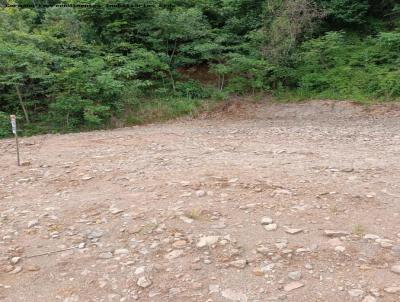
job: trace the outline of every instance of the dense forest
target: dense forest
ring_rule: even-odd
[[[361,101],[392,101],[400,98],[400,6],[397,0],[122,0],[8,1],[0,0],[0,137],[10,136],[9,115],[16,113],[24,134],[47,132],[59,132],[137,124],[196,112],[214,100],[226,99],[231,95],[259,95],[268,94],[283,98],[316,98],[349,99]]]

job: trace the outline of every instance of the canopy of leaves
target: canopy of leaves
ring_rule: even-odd
[[[222,93],[279,93],[283,90],[290,90],[306,97],[328,96],[333,98],[380,99],[391,100],[400,98],[400,4],[395,0],[114,0],[111,5],[109,0],[54,0],[50,1],[6,0],[7,4],[17,4],[21,7],[0,7],[0,136],[10,135],[10,131],[4,121],[6,115],[17,113],[27,134],[44,131],[70,131],[103,127],[130,120],[150,120],[140,116],[154,104],[159,108],[171,107],[168,116],[177,116],[172,111],[189,112],[202,102],[192,100],[218,96]],[[63,7],[56,4],[67,4],[72,7]],[[85,4],[91,7],[73,7]]]

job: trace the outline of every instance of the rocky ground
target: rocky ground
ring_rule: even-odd
[[[400,301],[400,107],[377,106],[367,110],[349,103],[318,102],[299,105],[254,105],[245,107],[235,104],[224,108],[225,113],[206,118],[115,130],[76,134],[40,136],[22,139],[21,152],[25,166],[16,167],[13,140],[0,140],[0,301],[61,301],[66,302],[89,301],[297,301],[364,301]]]

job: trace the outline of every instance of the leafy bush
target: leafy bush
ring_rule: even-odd
[[[175,97],[163,97],[165,98],[149,99],[138,99],[134,108],[131,109],[126,115],[124,119],[126,124],[131,125],[142,124],[147,122],[151,122],[155,120],[162,121],[179,117],[183,115],[195,115],[206,101],[198,99],[191,99]]]
[[[71,130],[84,126],[91,128],[100,126],[106,122],[110,115],[108,106],[97,104],[90,100],[71,97],[59,97],[54,103],[50,104],[50,108],[51,120],[55,123],[55,127],[59,129],[72,131]]]
[[[227,82],[226,88],[229,92],[240,93],[254,92],[269,88],[268,82],[268,78],[271,73],[272,67],[266,60],[261,57],[251,57],[235,53],[229,54],[225,63],[212,66],[212,71],[221,77],[223,75],[222,79]],[[224,85],[222,82],[221,89]]]
[[[12,135],[11,129],[10,120],[9,116],[5,113],[0,111],[0,138],[4,138]]]
[[[385,73],[378,75],[377,80],[377,88],[374,92],[374,95],[379,98],[383,98],[386,100],[392,100],[400,97],[400,72],[398,69],[397,71],[393,71]]]
[[[398,1],[340,0],[249,0],[155,1],[155,5],[146,5],[148,0],[136,0],[138,5],[109,7],[109,0],[96,0],[96,9],[81,9],[58,7],[36,9],[0,8],[0,112],[0,136],[9,136],[8,113],[14,113],[23,118],[20,124],[24,134],[98,128],[110,125],[121,125],[121,121],[141,123],[195,113],[209,103],[209,99],[226,99],[230,93],[240,94],[272,92],[283,95],[287,90],[302,97],[317,97],[391,100],[400,99],[399,77],[400,63],[400,7]],[[66,0],[70,4],[93,4],[93,0]],[[189,79],[183,79],[181,70],[194,70]],[[57,5],[62,0],[49,1]],[[117,0],[117,3],[127,3],[127,0]]]
[[[177,82],[176,85],[176,93],[178,97],[186,97],[189,99],[202,99],[211,97],[212,89],[209,88],[196,81],[190,80],[192,81],[182,82]]]
[[[321,0],[322,7],[328,12],[328,16],[334,21],[346,24],[362,24],[368,21],[365,17],[369,9],[369,5],[368,0]]]
[[[381,33],[377,36],[361,40],[343,32],[330,32],[319,38],[310,40],[303,44],[299,53],[296,69],[300,91],[304,94],[313,95],[322,97],[367,99],[368,98],[395,99],[400,97],[399,85],[400,51],[400,34],[394,33]]]

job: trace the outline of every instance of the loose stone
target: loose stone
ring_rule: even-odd
[[[364,295],[364,291],[359,289],[352,289],[348,291],[349,295],[352,297],[360,297]]]
[[[302,274],[301,271],[292,271],[294,272],[290,272],[289,271],[288,276],[291,280],[298,281],[302,278]]]
[[[261,222],[262,225],[266,225],[271,224],[273,223],[273,219],[269,217],[265,216],[266,217],[262,217]]]
[[[326,230],[325,229],[324,234],[325,236],[333,238],[331,237],[342,237],[350,235],[351,234],[345,231]]]
[[[98,257],[100,259],[109,259],[113,257],[113,254],[110,252],[102,252],[104,253],[100,253]]]
[[[139,278],[137,282],[137,285],[143,288],[145,288],[149,287],[152,283],[152,281],[146,277],[144,276],[143,276]]]
[[[219,236],[204,236],[203,238],[202,236],[196,246],[200,248],[207,246],[210,246],[218,242],[219,238]]]
[[[296,281],[294,282],[292,282],[284,286],[284,291],[288,292],[292,291],[296,289],[298,289],[304,286],[304,283],[303,283]]]
[[[400,265],[393,265],[391,268],[391,272],[395,273],[396,274],[400,274]]]
[[[176,250],[172,251],[164,256],[166,258],[164,259],[172,260],[176,258],[177,258],[183,254],[183,250]]]
[[[366,296],[362,301],[363,302],[377,302],[377,299],[375,297],[368,295],[370,296]]]
[[[39,221],[37,219],[29,221],[27,226],[29,227],[27,228],[32,228],[39,225]]]
[[[269,231],[273,231],[277,229],[277,224],[275,223],[272,224],[264,225],[265,230]]]
[[[230,301],[241,302],[247,302],[248,300],[246,295],[240,292],[235,291],[231,289],[226,289],[222,291],[221,294],[224,298]]]

